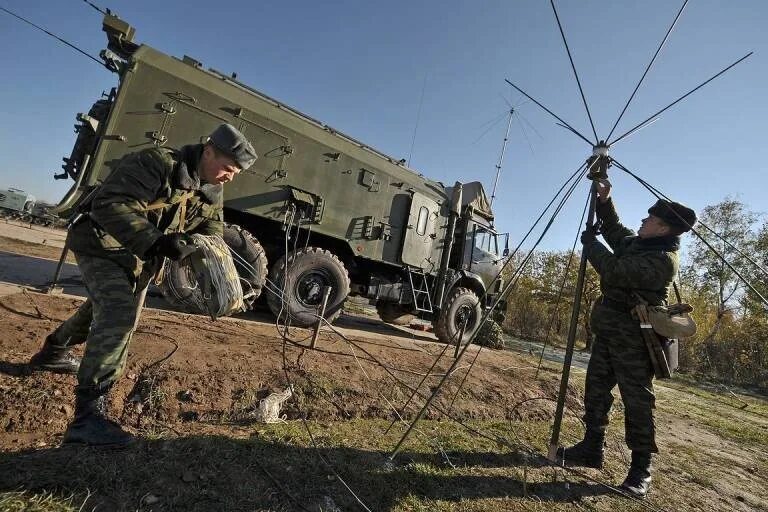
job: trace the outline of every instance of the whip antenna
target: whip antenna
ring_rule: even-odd
[[[501,170],[505,152],[509,136],[509,133],[512,121],[512,117],[515,111],[514,108],[510,108],[508,115],[508,121],[499,158],[498,162],[496,166],[496,173],[491,195],[490,202],[490,206],[492,206],[494,200],[498,182],[500,177]]]

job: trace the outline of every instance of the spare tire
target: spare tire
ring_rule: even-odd
[[[246,305],[250,309],[261,294],[267,278],[267,256],[259,241],[247,230],[235,224],[224,224],[223,238],[232,253],[235,266],[240,276]]]
[[[230,250],[236,268],[238,272],[243,290],[243,299],[246,306],[249,310],[261,293],[266,281],[267,269],[267,260],[266,255],[258,240],[246,230],[237,225],[225,224],[222,238]],[[198,314],[208,314],[208,310],[202,310],[196,306],[191,298],[197,285],[186,266],[180,265],[170,265],[165,267],[165,273],[160,289],[166,301],[175,306],[185,311]]]
[[[311,246],[283,256],[273,265],[269,277],[272,284],[283,292],[281,297],[271,286],[267,291],[267,300],[270,310],[282,320],[290,320],[291,324],[300,327],[308,327],[317,324],[317,317],[322,300],[324,286],[331,286],[331,292],[323,318],[331,322],[339,316],[350,289],[350,282],[346,268],[340,260],[329,251]]]

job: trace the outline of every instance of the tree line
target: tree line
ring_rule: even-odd
[[[696,335],[680,341],[680,372],[699,378],[725,383],[768,389],[768,306],[738,277],[737,272],[763,297],[768,297],[768,221],[763,214],[753,211],[746,205],[734,198],[727,198],[719,203],[705,207],[699,214],[700,223],[695,227],[706,243],[691,233],[684,235],[678,281],[682,299],[694,307],[693,316],[699,326]],[[501,326],[508,335],[521,339],[564,346],[568,333],[580,259],[580,251],[539,251],[529,255],[517,255],[509,267],[514,268],[527,256],[528,261],[508,299],[506,318]],[[594,302],[600,297],[599,276],[588,264],[579,318],[576,340],[577,349],[590,351],[592,336],[589,324],[589,318]],[[670,302],[676,301],[674,293],[670,290]],[[727,264],[712,249],[726,260]]]

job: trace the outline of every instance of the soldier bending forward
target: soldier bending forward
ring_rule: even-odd
[[[231,125],[223,124],[213,132],[206,143],[184,146],[178,150],[154,147],[125,155],[94,194],[81,220],[72,227],[68,235],[68,246],[73,251],[89,296],[75,314],[48,335],[42,348],[29,362],[34,369],[77,374],[75,417],[64,434],[63,443],[78,443],[90,445],[127,445],[133,438],[106,415],[106,394],[121,375],[126,360],[129,342],[138,320],[148,285],[165,258],[181,260],[196,250],[184,233],[196,233],[221,236],[223,229],[223,185],[256,160],[256,153],[246,138]],[[82,362],[70,352],[71,346],[86,343]]]

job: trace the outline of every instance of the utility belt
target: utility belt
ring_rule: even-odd
[[[630,305],[624,302],[618,301],[602,296],[600,300],[600,304],[612,310],[624,313],[630,313],[634,309],[634,305]]]

